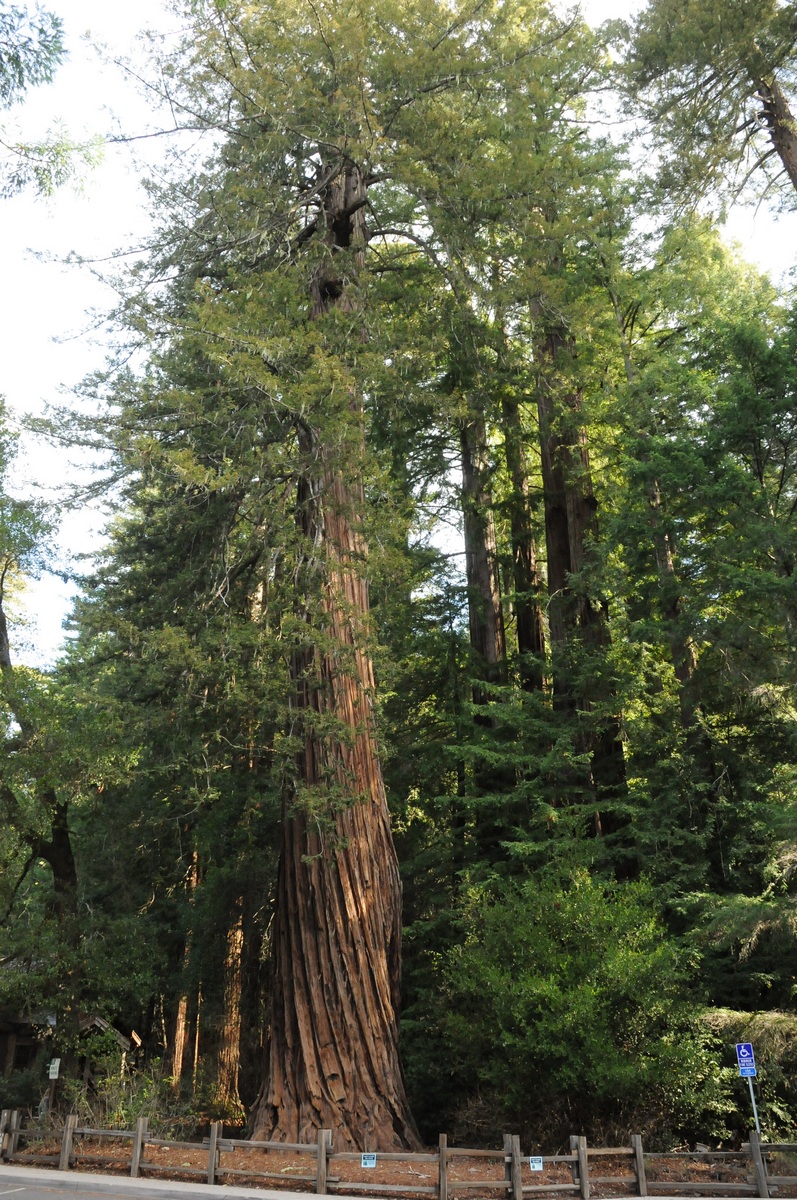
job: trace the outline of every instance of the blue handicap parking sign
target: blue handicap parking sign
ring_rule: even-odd
[[[753,1047],[751,1043],[737,1043],[736,1048],[737,1060],[741,1077],[755,1077],[757,1073],[756,1068]]]

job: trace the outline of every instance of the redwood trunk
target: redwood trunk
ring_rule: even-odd
[[[245,1112],[239,1093],[240,1046],[241,1038],[243,929],[243,897],[239,897],[234,906],[228,934],[224,966],[223,1014],[220,1032],[215,1090],[215,1102],[218,1110],[225,1113],[231,1120],[244,1118]]]
[[[183,1068],[188,1042],[188,997],[185,993],[179,996],[175,1018],[174,1035],[172,1045],[170,1078],[172,1087],[176,1092],[180,1090],[183,1072]]]
[[[463,424],[460,433],[463,492],[463,517],[470,642],[480,676],[486,683],[498,683],[504,678],[505,654],[504,630],[497,562],[496,538],[492,499],[489,487],[486,436],[483,419],[475,419]],[[474,703],[485,704],[490,698],[478,685],[474,690]]]
[[[572,642],[577,631],[582,643],[596,652],[595,668],[602,666],[610,641],[605,606],[599,599],[597,603],[580,580],[574,590],[573,581],[587,563],[589,540],[597,534],[597,503],[592,488],[586,435],[581,417],[581,399],[577,391],[565,392],[564,399],[556,403],[546,374],[569,350],[568,339],[561,330],[550,330],[540,348],[541,370],[537,391],[548,563],[549,615],[555,702],[564,712],[590,711],[595,701],[606,699],[606,689],[598,682],[585,693],[571,679]],[[599,801],[624,793],[625,787],[625,764],[618,717],[612,717],[601,722],[590,737],[591,779]],[[596,817],[597,831],[609,831],[599,813]]]
[[[460,429],[463,517],[470,642],[476,677],[472,685],[472,698],[476,708],[475,723],[479,728],[494,730],[494,736],[500,737],[499,725],[490,709],[494,699],[489,686],[504,682],[506,677],[505,639],[497,556],[496,536],[485,422],[479,415],[465,422]],[[508,811],[505,803],[498,806],[492,801],[478,803],[475,809],[474,835],[479,855],[491,859],[499,856],[501,843],[507,835]],[[477,796],[511,795],[516,783],[514,772],[496,764],[493,751],[474,764],[473,784]]]
[[[53,908],[62,922],[62,931],[70,936],[76,945],[80,935],[76,927],[78,880],[68,821],[69,809],[67,801],[59,801],[54,791],[46,788],[42,798],[49,808],[50,824],[50,839],[46,842],[40,842],[37,848],[38,855],[46,861],[51,869],[53,881]]]
[[[266,1081],[254,1119],[254,1137],[287,1141],[314,1140],[319,1127],[331,1128],[336,1144],[377,1151],[417,1146],[418,1138],[408,1108],[398,1050],[401,908],[401,885],[374,731],[372,662],[366,650],[369,604],[363,569],[366,548],[359,530],[364,504],[362,481],[341,475],[344,466],[306,420],[296,423],[308,471],[299,489],[298,519],[306,547],[306,564],[323,579],[322,628],[308,628],[308,647],[293,657],[295,727],[304,741],[297,759],[297,784],[284,798],[281,851],[272,946],[272,1014]],[[345,273],[361,266],[365,243],[364,215],[365,185],[359,169],[347,161],[323,192],[323,230],[329,254],[311,285],[312,315],[319,320],[334,304],[354,312]],[[363,443],[360,398],[350,395],[350,446]]]
[[[773,77],[769,80],[759,80],[756,84],[758,94],[762,102],[764,119],[767,126],[772,144],[794,189],[797,191],[797,126],[785,96],[777,80]]]
[[[171,1086],[177,1093],[181,1089],[182,1078],[185,1070],[189,1044],[189,997],[186,991],[182,991],[178,998],[175,1018],[171,1054]],[[192,905],[199,879],[198,866],[198,855],[195,849],[192,854],[190,867],[185,878],[188,905]],[[183,949],[182,972],[183,981],[188,978],[192,949],[193,932],[189,928]],[[197,1022],[199,1017],[197,1010]]]
[[[511,488],[509,512],[513,567],[514,599],[517,646],[520,657],[520,678],[525,690],[537,690],[543,687],[543,665],[545,649],[542,608],[540,603],[541,589],[529,494],[529,471],[520,419],[520,410],[517,400],[505,398],[502,405],[505,459]]]

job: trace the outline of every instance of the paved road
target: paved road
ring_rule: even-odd
[[[0,1170],[0,1200],[59,1200],[59,1193],[67,1193],[76,1200],[193,1200],[231,1200],[309,1200],[308,1194],[270,1189],[252,1189],[218,1184],[209,1189],[207,1184],[195,1184],[168,1180],[136,1179],[75,1171],[60,1171],[1,1165]],[[337,1200],[364,1200],[360,1197],[337,1197]]]
[[[0,1166],[0,1200],[64,1200],[63,1193],[67,1193],[71,1200],[211,1200],[269,1200],[310,1200],[309,1194],[269,1189],[251,1189],[217,1184],[212,1187],[175,1181],[125,1178],[74,1171],[63,1172],[13,1166]],[[343,1196],[337,1193],[334,1200],[363,1200],[363,1196]],[[684,1200],[684,1197],[657,1196],[654,1200]],[[711,1200],[738,1200],[738,1196],[732,1197],[713,1196]],[[627,1197],[623,1200],[643,1200],[637,1197]]]

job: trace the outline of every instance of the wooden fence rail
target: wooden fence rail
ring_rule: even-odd
[[[0,1163],[42,1164],[65,1171],[87,1163],[122,1168],[133,1178],[149,1172],[194,1176],[212,1185],[223,1179],[264,1180],[307,1184],[316,1195],[344,1192],[376,1196],[436,1196],[438,1200],[468,1200],[474,1191],[490,1199],[522,1200],[526,1197],[569,1194],[581,1200],[596,1200],[623,1187],[627,1196],[736,1194],[766,1199],[787,1187],[797,1188],[797,1175],[774,1174],[779,1155],[797,1155],[797,1143],[761,1144],[754,1131],[739,1151],[645,1152],[640,1134],[632,1135],[628,1147],[590,1148],[585,1137],[572,1136],[568,1154],[538,1155],[522,1153],[518,1135],[504,1134],[502,1149],[490,1150],[448,1146],[447,1135],[440,1135],[437,1150],[424,1153],[395,1152],[366,1155],[348,1150],[334,1151],[330,1130],[320,1130],[314,1143],[279,1143],[225,1138],[221,1122],[212,1123],[209,1138],[193,1142],[160,1138],[150,1133],[147,1118],[139,1118],[133,1130],[111,1130],[80,1126],[76,1115],[67,1116],[62,1132],[23,1126],[19,1110],[1,1110],[0,1115]],[[285,1173],[226,1163],[223,1156],[255,1152],[294,1155],[300,1173]],[[385,1182],[378,1180],[378,1165],[391,1163],[424,1164],[434,1167],[435,1183]],[[714,1171],[735,1169],[744,1179],[657,1180],[656,1167],[699,1165]],[[375,1168],[373,1180],[347,1179],[330,1172],[336,1163]],[[493,1172],[463,1179],[456,1169],[457,1161],[465,1158],[491,1166]],[[167,1163],[146,1157],[152,1148],[193,1154],[193,1162]],[[129,1142],[129,1152],[102,1155],[83,1146],[105,1142],[115,1145]]]

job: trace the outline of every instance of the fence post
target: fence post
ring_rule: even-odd
[[[67,1116],[64,1128],[61,1145],[59,1161],[59,1170],[64,1171],[69,1169],[71,1165],[74,1133],[78,1123],[78,1118],[76,1114],[71,1114]]]
[[[507,1191],[511,1193],[512,1200],[522,1200],[521,1181],[520,1144],[518,1135],[504,1134],[503,1139],[505,1177],[510,1186]]]
[[[332,1144],[332,1130],[323,1128],[318,1130],[317,1135],[316,1194],[323,1195],[327,1194],[328,1152]]]
[[[210,1125],[208,1166],[208,1184],[215,1184],[219,1158],[218,1141],[220,1135],[222,1131],[222,1123],[218,1121],[213,1121]]]
[[[631,1139],[631,1144],[634,1155],[636,1177],[639,1197],[644,1197],[648,1195],[642,1136],[638,1134],[632,1134]]]
[[[588,1158],[587,1138],[583,1136],[579,1136],[576,1140],[576,1148],[578,1163],[579,1183],[581,1200],[590,1200],[590,1192]]]
[[[761,1151],[761,1146],[757,1131],[753,1129],[749,1131],[749,1147],[755,1173],[757,1196],[764,1200],[768,1200],[769,1194],[765,1165]]]
[[[21,1129],[21,1116],[19,1110],[12,1110],[9,1121],[8,1131],[6,1137],[6,1158],[16,1155]]]
[[[137,1119],[132,1149],[130,1175],[131,1177],[135,1178],[139,1176],[141,1162],[147,1135],[148,1118],[141,1117]]]
[[[448,1200],[447,1167],[447,1134],[439,1134],[439,1169],[438,1192],[438,1200]]]
[[[519,1135],[513,1135],[512,1140],[512,1174],[511,1178],[512,1186],[512,1194],[513,1200],[522,1200],[522,1164],[520,1144],[520,1139]]]
[[[504,1132],[503,1137],[504,1163],[504,1176],[509,1186],[504,1193],[505,1197],[511,1194],[512,1169],[512,1135]]]
[[[0,1110],[0,1161],[6,1157],[7,1145],[7,1131],[10,1119],[11,1110],[7,1109]]]

